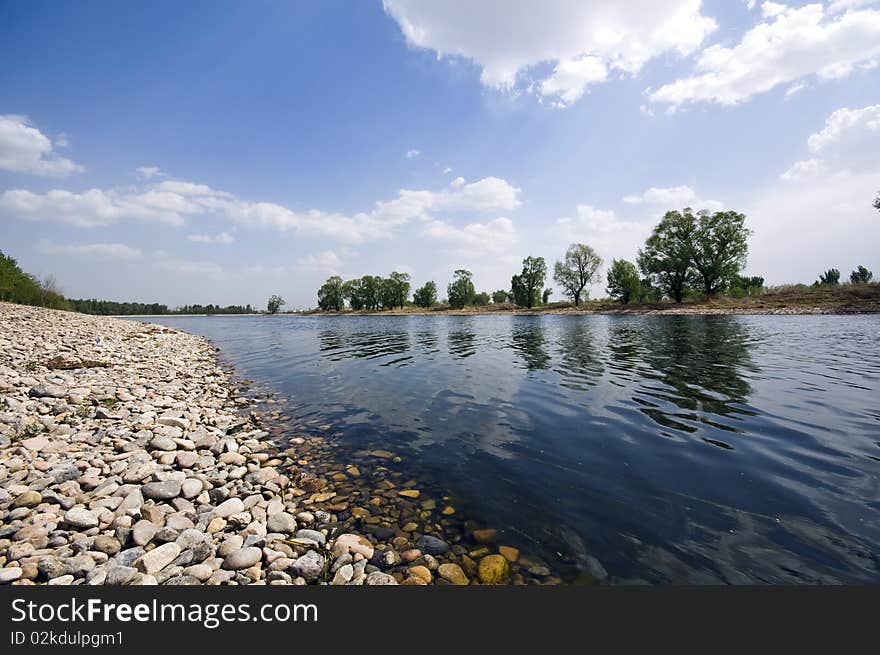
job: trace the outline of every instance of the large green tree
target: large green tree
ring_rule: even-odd
[[[641,284],[638,271],[636,267],[633,263],[623,259],[613,259],[607,275],[607,293],[613,298],[625,304],[636,301],[640,298]]]
[[[733,280],[745,266],[748,252],[748,239],[750,232],[745,226],[745,215],[734,211],[723,211],[711,213],[701,210],[697,216],[697,223],[691,241],[691,260],[704,291],[708,297],[713,297]]]
[[[570,298],[578,306],[587,285],[599,282],[600,278],[597,272],[602,263],[602,259],[590,246],[580,243],[574,243],[569,246],[563,261],[556,261],[554,268],[554,279],[563,289],[564,294]],[[586,290],[587,298],[590,290]]]
[[[321,310],[326,311],[340,311],[344,308],[343,281],[340,276],[334,275],[329,278],[318,290],[318,304]]]
[[[269,299],[267,303],[267,309],[268,313],[273,314],[277,314],[281,307],[286,304],[285,300],[279,295],[272,295]]]
[[[383,308],[392,309],[395,307],[404,307],[410,291],[410,275],[406,273],[395,272],[390,273],[388,278],[383,279],[380,284],[380,297]]]
[[[380,305],[380,294],[382,283],[382,278],[378,276],[366,275],[361,278],[361,290],[364,308],[370,310],[377,310]]]
[[[839,284],[840,276],[840,270],[835,268],[831,268],[819,275],[819,280],[814,284],[819,285],[829,285],[833,286]]]
[[[363,287],[363,280],[360,278],[346,281],[343,285],[342,292],[344,299],[347,300],[352,310],[362,310],[365,306]]]
[[[521,273],[513,276],[511,281],[515,304],[531,308],[539,302],[541,292],[544,286],[547,271],[545,260],[541,257],[528,256],[523,261],[523,267]]]
[[[697,219],[689,208],[682,211],[670,211],[666,213],[647,240],[644,249],[638,250],[638,266],[642,273],[658,288],[677,303],[681,303],[686,285],[694,276],[692,257],[693,238],[697,227]]]
[[[413,297],[413,302],[418,306],[424,308],[428,308],[437,303],[437,287],[435,282],[429,281],[415,291]]]
[[[859,265],[856,270],[852,271],[850,278],[851,283],[856,284],[864,284],[870,282],[873,277],[873,273],[865,267],[861,265]]]
[[[475,289],[472,280],[472,273],[465,269],[457,269],[454,273],[454,281],[447,286],[447,292],[449,305],[455,309],[460,309],[469,305],[473,305],[475,294]]]
[[[492,293],[492,302],[495,304],[501,304],[505,303],[509,301],[509,295],[507,291],[503,290],[497,290]]]

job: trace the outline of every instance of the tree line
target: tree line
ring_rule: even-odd
[[[156,303],[122,302],[92,299],[69,299],[70,308],[77,312],[95,315],[174,315],[197,314],[240,314],[253,313],[254,311],[251,305],[239,306],[240,305],[221,306],[212,304],[204,305],[199,304],[187,305],[171,308],[164,304]]]
[[[0,300],[14,303],[58,309],[71,309],[60,290],[54,278],[50,276],[41,281],[37,277],[22,270],[15,259],[0,251]]]
[[[734,211],[698,212],[687,209],[667,212],[640,250],[636,263],[621,259],[612,260],[607,275],[607,294],[622,303],[656,301],[666,298],[678,303],[697,291],[711,298],[723,291],[739,294],[752,294],[763,287],[764,281],[761,277],[744,277],[739,274],[746,264],[750,231],[745,227],[745,215]],[[477,305],[509,303],[528,308],[550,303],[552,289],[545,287],[548,271],[544,257],[528,256],[523,260],[521,272],[512,275],[510,290],[500,289],[491,293],[476,293],[471,272],[465,269],[455,269],[452,282],[447,286],[446,304],[455,309]],[[387,278],[369,276],[347,281],[338,276],[331,277],[318,289],[318,307],[323,310],[341,311],[347,302],[352,310],[375,310],[402,307],[406,304],[410,289],[410,275],[393,271]],[[555,262],[552,272],[554,282],[561,288],[564,296],[577,307],[588,298],[590,285],[602,282],[598,272],[604,261],[590,245],[575,243],[570,245],[562,259]],[[426,309],[438,303],[438,289],[433,280],[413,292],[412,304]]]

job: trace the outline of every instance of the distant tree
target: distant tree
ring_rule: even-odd
[[[542,304],[547,305],[553,292],[553,289],[548,287],[543,290],[541,301],[542,299]]]
[[[286,301],[278,295],[272,295],[269,299],[267,305],[267,311],[271,314],[277,314],[281,307],[285,305]]]
[[[437,303],[437,287],[434,281],[429,281],[420,288],[415,291],[413,297],[413,302],[418,306],[424,308],[428,308]]]
[[[660,291],[678,303],[682,302],[685,288],[694,275],[692,260],[693,239],[697,224],[697,220],[690,209],[686,208],[683,212],[669,210],[647,239],[644,249],[639,250],[637,262],[640,270]]]
[[[702,210],[698,215],[697,223],[691,242],[691,259],[704,291],[708,297],[712,297],[720,290],[727,286],[745,265],[748,252],[748,237],[751,233],[745,226],[745,215],[732,211],[726,211],[711,213]]]
[[[639,300],[642,302],[651,302],[655,303],[661,301],[664,294],[662,290],[654,285],[650,277],[645,277],[640,280],[639,289]]]
[[[547,271],[545,260],[541,257],[528,256],[523,261],[523,267],[521,273],[512,277],[512,285],[516,304],[531,308],[539,301],[541,290],[543,289]]]
[[[361,278],[361,289],[364,308],[370,310],[377,310],[380,305],[380,292],[382,284],[382,278],[377,276],[366,275]]]
[[[485,306],[489,304],[490,300],[490,295],[486,292],[483,292],[475,294],[473,304],[476,306]]]
[[[819,280],[814,284],[819,285],[838,285],[840,278],[840,271],[834,267],[819,275]]]
[[[472,280],[472,273],[464,269],[459,269],[454,272],[454,280],[447,287],[448,302],[451,307],[455,309],[459,309],[465,306],[474,304],[475,290]]]
[[[497,290],[492,293],[492,302],[496,304],[502,304],[508,302],[509,298],[508,292],[504,290]]]
[[[342,290],[343,299],[347,300],[352,310],[362,310],[365,305],[363,283],[362,279],[347,280],[343,285]]]
[[[340,311],[344,308],[343,281],[340,276],[334,275],[329,278],[319,289],[317,293],[319,308],[323,311]]]
[[[862,265],[859,265],[858,268],[851,273],[850,278],[851,283],[856,284],[865,284],[871,281],[873,277],[873,273]]]
[[[878,196],[874,201],[873,205],[876,209],[880,210],[880,194],[878,194]]]
[[[578,306],[585,288],[589,285],[600,281],[600,277],[597,272],[603,261],[594,250],[586,244],[574,243],[569,246],[563,261],[556,261],[554,268],[554,279],[563,289],[563,293],[571,299]]]
[[[640,295],[640,280],[638,271],[633,263],[622,259],[614,259],[612,263],[607,275],[607,293],[613,298],[625,304],[639,299]]]
[[[410,293],[411,283],[411,277],[409,273],[396,272],[392,272],[388,279],[390,284],[391,292],[392,308],[397,307],[404,308]]]

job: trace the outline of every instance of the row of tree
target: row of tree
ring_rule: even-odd
[[[668,211],[639,251],[636,263],[620,259],[613,260],[608,270],[607,291],[610,296],[624,303],[649,300],[658,301],[665,296],[679,303],[696,288],[710,298],[725,290],[751,295],[763,287],[763,277],[744,278],[739,274],[746,262],[750,231],[745,227],[745,215],[734,211],[698,212],[686,208],[681,211]],[[544,287],[548,271],[544,257],[527,256],[523,261],[522,270],[511,278],[511,290],[498,290],[491,294],[476,294],[471,272],[464,269],[457,269],[447,289],[447,302],[453,308],[482,304],[510,302],[528,308],[548,303],[552,290]],[[341,311],[347,301],[354,310],[403,307],[409,295],[410,275],[394,272],[387,278],[368,276],[345,282],[338,276],[330,277],[318,291],[318,305],[323,310]],[[566,297],[577,306],[588,297],[590,285],[600,282],[598,271],[604,261],[588,244],[576,243],[570,245],[563,259],[554,263],[553,278]],[[437,285],[431,280],[413,293],[413,304],[428,308],[437,302]]]
[[[196,304],[170,308],[166,304],[154,303],[122,302],[92,299],[68,299],[69,307],[77,312],[96,315],[173,315],[196,314],[240,314],[253,313],[253,309],[250,305],[240,306],[236,305],[222,306],[211,304],[206,305]]]
[[[16,260],[0,251],[0,300],[14,303],[58,309],[70,309],[69,305],[54,280],[51,276],[42,281],[33,275],[25,272],[20,268]]]
[[[840,270],[832,267],[820,275],[818,280],[812,286],[822,286],[824,285],[835,286],[840,284]],[[868,284],[873,278],[873,272],[860,264],[856,269],[851,272],[849,281],[853,284]]]

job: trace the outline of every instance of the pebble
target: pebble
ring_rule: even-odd
[[[469,584],[469,580],[459,565],[455,563],[444,563],[439,565],[438,570],[437,570],[440,577],[455,585],[460,585],[464,586]],[[423,567],[413,567],[416,568],[425,568]]]
[[[136,563],[136,568],[141,572],[147,574],[152,574],[161,570],[175,559],[180,554],[181,550],[179,546],[174,542],[163,544],[144,554]]]
[[[65,512],[64,519],[67,524],[75,528],[86,529],[96,527],[100,524],[97,516],[88,510],[81,508],[73,508]]]
[[[229,570],[237,570],[249,568],[261,561],[263,554],[261,549],[252,546],[238,549],[230,553],[223,561],[223,568]]]
[[[496,554],[492,554],[486,556],[480,560],[478,567],[478,575],[481,582],[485,584],[502,584],[507,582],[510,574],[510,565],[507,559],[500,555]]]

